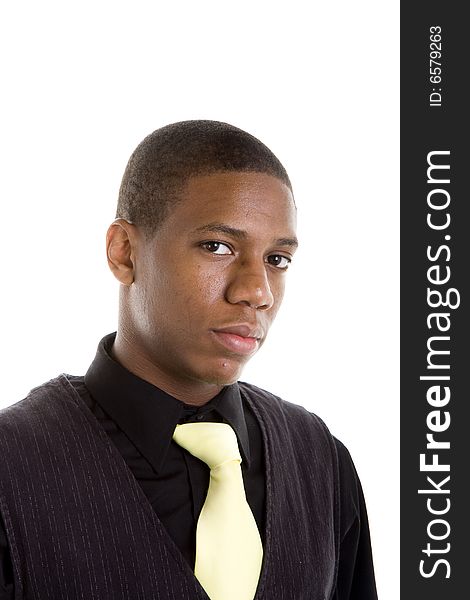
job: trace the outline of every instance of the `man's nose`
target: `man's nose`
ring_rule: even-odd
[[[233,304],[238,304],[240,303],[248,305],[253,308],[266,310],[272,307],[274,302],[274,298],[267,275],[264,263],[262,267],[246,266],[241,266],[234,275],[227,288],[226,295],[227,301]]]

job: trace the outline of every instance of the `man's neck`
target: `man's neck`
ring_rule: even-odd
[[[224,386],[221,385],[198,381],[192,379],[182,380],[177,380],[153,363],[143,354],[136,352],[132,345],[127,342],[124,336],[118,334],[110,352],[113,359],[120,363],[126,369],[138,377],[157,387],[177,399],[187,404],[198,406],[203,406],[218,394]]]

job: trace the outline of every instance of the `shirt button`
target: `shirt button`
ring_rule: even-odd
[[[196,415],[196,417],[195,417],[197,421],[200,421],[204,419],[204,415]]]

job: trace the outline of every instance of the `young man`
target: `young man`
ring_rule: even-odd
[[[360,484],[347,450],[313,413],[239,380],[243,366],[262,345],[282,300],[287,270],[296,249],[296,210],[288,174],[273,153],[254,137],[228,124],[210,121],[187,121],[166,126],[149,135],[131,155],[120,189],[117,217],[107,232],[107,258],[111,270],[120,283],[119,331],[104,337],[85,377],[63,375],[33,390],[26,399],[0,412],[0,599],[100,599],[325,600],[374,600],[376,595],[366,511]]]

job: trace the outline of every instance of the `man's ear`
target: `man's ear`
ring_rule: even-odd
[[[129,286],[134,282],[135,256],[136,230],[135,226],[123,219],[116,219],[108,229],[106,237],[106,243],[107,259],[109,267],[116,278],[123,285]]]

